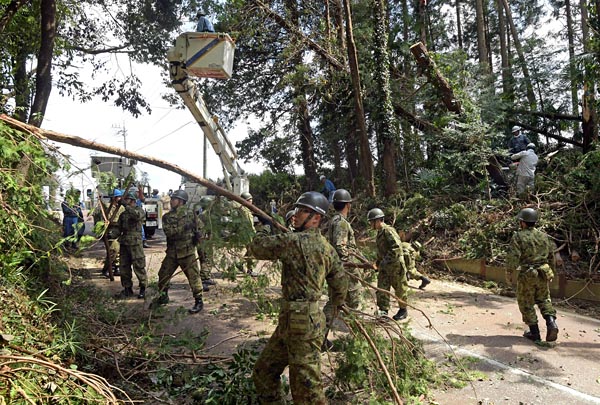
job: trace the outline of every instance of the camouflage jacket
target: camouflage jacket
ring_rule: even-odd
[[[347,262],[351,261],[351,254],[355,253],[359,254],[356,244],[353,230],[346,217],[338,213],[334,215],[330,222],[327,235],[329,241],[337,252],[342,262]]]
[[[275,260],[280,260],[283,265],[281,279],[283,299],[287,301],[318,301],[322,293],[325,279],[332,292],[330,298],[334,306],[340,305],[344,302],[347,291],[348,281],[339,258],[334,249],[320,233],[318,229],[311,229],[301,232],[270,235],[259,232],[248,247],[249,253],[258,259]]]
[[[383,223],[381,228],[378,232],[376,237],[377,253],[377,264],[380,266],[392,263],[399,263],[406,270],[403,254],[402,242],[396,230],[390,225]]]
[[[540,266],[544,264],[549,264],[553,268],[554,261],[553,257],[555,245],[548,235],[538,229],[532,228],[526,228],[514,233],[511,242],[511,250],[507,257],[507,269],[513,270],[520,266],[523,268],[529,266]]]
[[[120,236],[119,238],[119,242],[124,245],[131,245],[142,244],[142,224],[145,217],[145,211],[140,207],[125,206],[124,211],[120,214],[118,222]]]
[[[404,261],[407,268],[407,270],[416,269],[416,260],[419,256],[418,253],[409,242],[402,242],[403,253],[404,257]]]
[[[203,224],[193,210],[189,210],[184,206],[175,208],[163,215],[162,221],[163,225],[163,230],[167,239],[167,255],[171,255],[177,257],[185,257],[196,253],[196,245],[200,238]]]

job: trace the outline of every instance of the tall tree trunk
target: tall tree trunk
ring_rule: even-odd
[[[299,133],[301,153],[306,182],[308,189],[314,189],[317,184],[317,166],[314,154],[314,135],[310,123],[310,119],[309,108],[305,93],[305,87],[306,83],[303,66],[303,51],[294,52],[294,55],[290,64],[296,68],[292,82],[295,108],[296,108],[295,116],[296,124]],[[288,23],[298,31],[299,19],[297,0],[285,0],[286,10],[289,16]],[[300,39],[292,36],[291,41],[291,46],[296,47]]]
[[[14,115],[16,119],[25,122],[27,118],[30,108],[30,86],[27,73],[27,61],[28,55],[27,48],[23,43],[19,48],[16,57],[13,62],[14,76],[15,107],[15,111]],[[19,38],[18,41],[22,41]]]
[[[487,43],[485,33],[486,32],[485,28],[484,17],[483,0],[476,0],[476,15],[477,37],[478,58],[481,71],[485,73],[490,73],[490,67],[488,63],[488,54]]]
[[[41,11],[41,44],[37,59],[36,80],[36,86],[35,97],[33,102],[29,119],[29,124],[37,126],[41,126],[52,88],[52,63],[54,44],[56,33],[56,4],[55,0],[42,0],[40,5]]]
[[[461,0],[455,0],[456,25],[457,29],[457,37],[459,48],[459,49],[464,50],[463,42],[462,21]]]
[[[597,117],[595,109],[595,85],[590,76],[588,69],[584,72],[583,87],[582,110],[583,151],[587,152],[590,150],[592,142],[598,139]],[[587,5],[585,0],[580,0],[581,15],[582,35],[583,49],[586,54],[590,52],[590,45],[588,12]],[[597,14],[600,11],[596,10]]]
[[[382,146],[381,167],[381,180],[384,185],[384,196],[388,197],[396,193],[397,189],[396,152],[397,148],[393,128],[393,109],[391,101],[390,78],[390,60],[388,50],[388,35],[386,7],[386,0],[376,0],[375,5],[374,49],[373,49],[375,64],[375,77],[377,92],[377,98],[374,124],[378,138],[378,144]]]
[[[571,91],[572,111],[572,115],[579,115],[579,105],[577,81],[577,73],[575,65],[575,53],[574,30],[571,6],[570,3],[571,0],[565,0],[565,9],[567,28],[567,33],[569,57],[569,71]],[[579,129],[579,124],[575,121],[573,124],[573,132],[576,133]]]
[[[426,45],[427,43],[427,13],[426,4],[427,4],[426,0],[417,0],[417,10],[418,14],[417,19],[417,26],[419,33],[420,42]]]
[[[354,95],[355,111],[357,123],[357,133],[360,158],[359,162],[360,170],[360,179],[368,196],[375,196],[375,192],[373,162],[369,142],[363,105],[361,85],[358,64],[357,50],[354,41],[350,0],[343,0],[346,23],[346,40],[348,48],[348,57]]]
[[[525,57],[513,19],[508,0],[501,0],[506,14],[506,18],[509,25],[515,48],[519,59],[519,63],[522,70],[526,88],[526,96],[529,103],[529,107],[531,110],[535,110],[537,105],[533,88]]]
[[[501,69],[503,92],[503,98],[511,101],[513,100],[512,81],[512,72],[510,69],[508,49],[507,39],[508,35],[506,28],[506,23],[502,4],[502,0],[495,0],[498,17],[498,27],[500,47]]]

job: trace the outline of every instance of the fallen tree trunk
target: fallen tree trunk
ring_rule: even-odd
[[[285,232],[289,231],[288,229],[276,221],[268,214],[244,199],[217,185],[197,175],[178,166],[163,160],[140,154],[127,150],[103,144],[85,139],[75,136],[63,134],[29,125],[0,113],[0,119],[12,128],[32,135],[42,141],[50,140],[92,150],[100,151],[137,160],[143,162],[177,173],[190,179],[231,200],[235,201],[248,208],[261,217],[273,222],[273,225]]]
[[[424,44],[419,42],[410,47],[410,51],[414,56],[418,65],[427,77],[429,81],[440,93],[444,104],[448,110],[460,115],[462,108],[460,101],[455,96],[452,89],[447,81],[439,71],[434,61],[430,58],[427,50]]]
[[[563,137],[549,132],[543,129],[538,128],[519,121],[510,121],[509,124],[511,125],[515,125],[519,126],[524,129],[543,135],[561,142],[567,143],[576,146],[583,148],[584,144],[580,142],[573,139]]]

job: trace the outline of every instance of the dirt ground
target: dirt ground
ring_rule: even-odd
[[[469,359],[469,369],[481,371],[482,378],[462,389],[434,390],[427,403],[449,404],[600,404],[600,321],[596,318],[580,315],[572,308],[560,305],[557,322],[560,329],[558,342],[552,345],[538,346],[521,337],[524,329],[515,299],[495,294],[489,290],[453,279],[433,276],[433,281],[424,292],[415,288],[418,282],[411,282],[410,309],[408,322],[414,335],[424,342],[427,356],[442,365],[450,356]],[[235,352],[237,347],[270,335],[275,328],[275,322],[272,318],[256,319],[256,304],[233,291],[236,284],[222,279],[218,271],[213,268],[213,277],[219,284],[204,294],[205,308],[200,314],[188,315],[186,311],[194,303],[185,275],[180,273],[174,277],[170,294],[171,301],[158,320],[163,323],[164,333],[175,336],[183,331],[192,331],[199,334],[207,329],[206,349],[214,355],[229,355]],[[101,258],[104,253],[102,245],[98,245],[82,254],[80,266],[90,269],[90,282],[99,288],[115,294],[121,290],[118,276],[113,283],[100,275]],[[155,282],[165,248],[164,235],[160,232],[149,242],[150,248],[145,250],[150,282]],[[156,291],[149,290],[145,300],[133,299],[124,302],[142,311],[146,311]],[[362,303],[364,313],[373,313],[375,309],[374,300]],[[268,288],[267,294],[277,295],[281,289],[274,281]],[[258,264],[258,272],[267,271],[263,264]],[[333,331],[333,340],[344,332]],[[542,319],[540,328],[545,334],[545,326]]]

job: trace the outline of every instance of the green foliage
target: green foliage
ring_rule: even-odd
[[[208,405],[236,405],[242,403],[250,405],[258,404],[258,400],[256,394],[254,384],[251,378],[253,368],[258,356],[257,352],[253,350],[245,348],[240,348],[233,356],[231,363],[224,366],[215,364],[209,365],[207,370],[198,381],[200,387],[193,397],[197,399],[202,399],[202,403]]]
[[[402,398],[415,399],[428,393],[429,386],[436,378],[435,364],[425,358],[422,349],[422,344],[410,334],[408,328],[404,327],[401,336],[391,338],[372,327],[363,324],[378,350],[392,378],[397,391]],[[345,391],[352,391],[369,387],[367,391],[371,396],[370,401],[380,401],[389,398],[389,386],[386,377],[381,371],[374,352],[366,340],[362,335],[358,334],[354,336],[349,335],[341,339],[341,345],[343,354],[335,371],[336,383]]]
[[[470,211],[463,204],[455,203],[449,207],[438,210],[433,213],[431,217],[431,222],[434,229],[440,230],[457,229],[464,228],[468,222]]]

